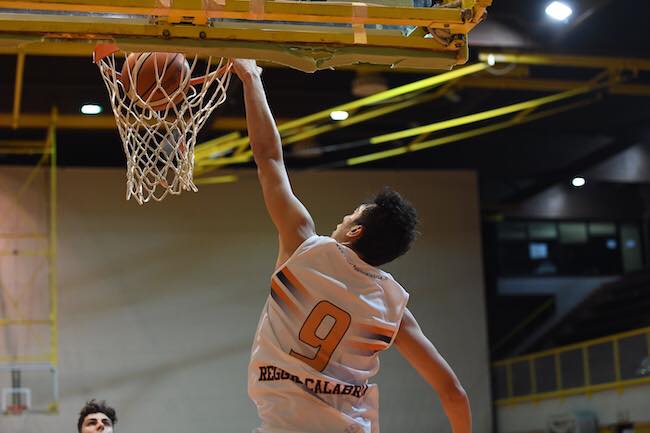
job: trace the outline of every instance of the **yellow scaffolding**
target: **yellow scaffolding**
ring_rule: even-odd
[[[26,193],[40,172],[48,168],[50,173],[44,173],[44,182],[49,182],[47,206],[45,232],[31,229],[17,231],[13,230],[4,230],[0,235],[0,239],[9,241],[16,240],[37,241],[44,244],[42,248],[30,249],[20,249],[15,247],[5,253],[15,259],[21,257],[44,257],[47,269],[46,292],[38,297],[48,299],[48,311],[46,317],[33,317],[25,313],[25,308],[19,304],[26,301],[20,298],[22,288],[15,300],[6,283],[0,286],[5,299],[10,301],[18,316],[0,317],[0,329],[4,330],[5,339],[9,342],[10,335],[26,335],[35,340],[37,352],[23,353],[18,348],[16,352],[6,345],[7,352],[0,355],[0,372],[9,372],[20,375],[35,371],[46,371],[50,377],[51,384],[41,386],[51,386],[51,399],[40,408],[32,408],[34,412],[54,413],[58,411],[58,343],[57,326],[58,320],[57,307],[57,189],[56,130],[56,110],[53,110],[50,123],[45,140],[19,141],[0,140],[0,154],[19,155],[42,155],[15,193],[4,191],[7,198],[0,214],[0,221],[5,222],[12,209],[19,209]],[[43,267],[35,263],[31,275],[26,284],[32,287]],[[44,338],[34,331],[34,327],[48,327],[49,342],[45,343]],[[23,329],[16,334],[12,330]]]

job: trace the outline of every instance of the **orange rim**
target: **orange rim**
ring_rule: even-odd
[[[6,410],[8,414],[16,415],[20,415],[26,408],[26,406],[22,405],[9,405]]]
[[[225,65],[221,67],[217,70],[217,77],[221,77],[228,73],[232,66],[232,60],[228,58],[226,65]],[[195,86],[193,85],[201,84],[205,81],[208,74],[206,75],[205,75],[190,79],[190,85]]]
[[[119,47],[115,44],[97,44],[93,52],[93,61],[96,65],[98,63],[106,57],[119,51]]]

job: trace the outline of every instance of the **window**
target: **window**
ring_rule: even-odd
[[[588,222],[580,221],[504,221],[497,224],[499,276],[586,275],[615,275],[641,268],[642,263],[640,230],[638,224],[603,221]]]

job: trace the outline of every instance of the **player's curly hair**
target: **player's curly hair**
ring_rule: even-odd
[[[105,401],[97,401],[96,399],[92,399],[87,402],[81,410],[79,415],[78,424],[78,433],[81,433],[81,430],[84,420],[88,415],[96,413],[102,413],[106,415],[111,421],[114,426],[117,421],[116,413],[113,408],[107,405]]]
[[[387,187],[374,197],[357,220],[356,224],[364,226],[363,236],[354,243],[353,248],[366,263],[375,266],[379,266],[389,262],[406,253],[410,248],[416,237],[417,213],[414,207],[396,191]]]

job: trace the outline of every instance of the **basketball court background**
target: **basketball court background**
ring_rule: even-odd
[[[246,373],[252,337],[269,289],[269,280],[277,250],[276,234],[265,211],[255,172],[244,172],[237,183],[201,187],[198,194],[185,194],[148,207],[124,201],[123,169],[63,169],[59,173],[59,239],[58,243],[59,301],[59,414],[0,417],[0,432],[20,433],[74,431],[78,409],[90,398],[106,399],[118,410],[117,432],[248,432],[258,425],[255,411],[246,394]],[[412,251],[387,268],[411,294],[409,305],[427,334],[457,372],[471,399],[476,433],[491,431],[491,408],[476,178],[472,172],[291,172],[294,189],[313,214],[319,234],[329,234],[342,217],[383,185],[392,185],[415,203],[421,217],[421,234]],[[448,423],[434,393],[401,358],[394,348],[384,354],[379,377],[382,432],[449,432]],[[0,174],[0,182],[24,176],[26,169],[6,168]]]

